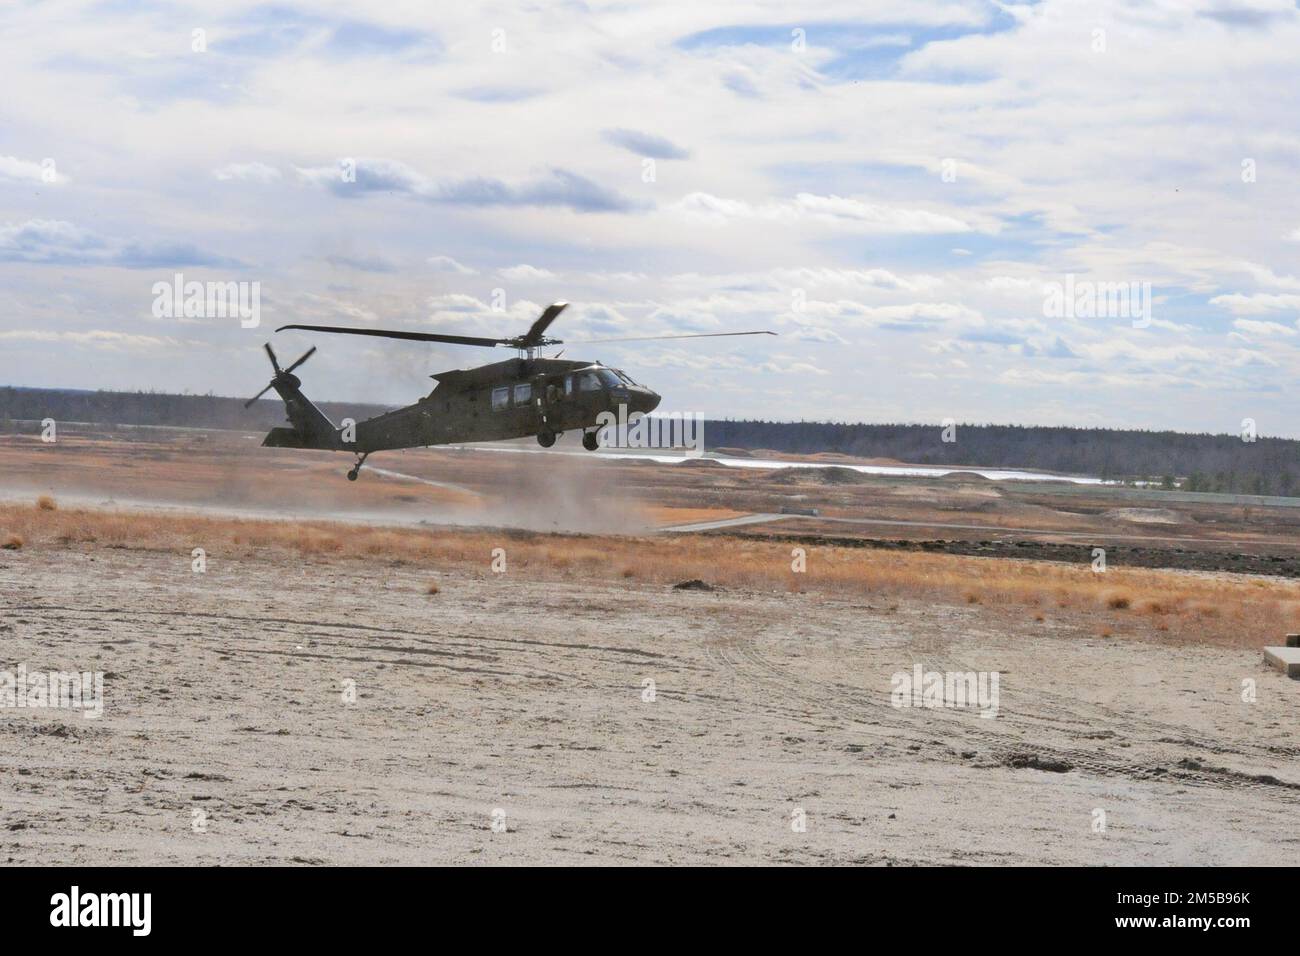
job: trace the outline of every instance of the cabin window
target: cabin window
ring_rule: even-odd
[[[580,390],[586,392],[597,391],[601,391],[601,383],[599,378],[595,372],[585,372],[580,376],[579,383]]]
[[[514,404],[517,406],[527,405],[531,399],[531,385],[526,383],[524,384],[518,384],[514,386]]]
[[[566,396],[572,395],[574,388],[574,375],[569,375],[564,377],[564,392]]]
[[[491,398],[492,409],[495,411],[508,407],[510,390],[509,387],[501,387],[492,389]]]

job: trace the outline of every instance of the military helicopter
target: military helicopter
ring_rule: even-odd
[[[292,324],[275,329],[347,334],[484,347],[508,346],[518,352],[515,358],[475,368],[446,371],[432,376],[438,383],[430,394],[409,405],[344,428],[337,427],[301,392],[301,380],[292,373],[318,350],[314,346],[283,370],[269,342],[264,347],[276,374],[266,388],[244,405],[250,407],[272,388],[285,403],[290,427],[273,427],[261,444],[270,447],[353,451],[357,461],[346,477],[354,482],[366,460],[373,452],[453,443],[495,441],[535,436],[542,447],[549,448],[564,431],[583,430],[583,447],[594,452],[598,447],[598,416],[625,406],[627,415],[652,412],[660,403],[660,396],[620,370],[590,361],[540,357],[542,347],[562,344],[562,340],[545,337],[545,332],[569,303],[559,301],[547,307],[525,334],[505,339],[390,330]],[[592,340],[586,344],[750,335],[776,335],[768,330]]]

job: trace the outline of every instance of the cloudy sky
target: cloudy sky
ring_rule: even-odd
[[[658,3],[194,2],[15,0],[0,12],[0,384],[255,394],[269,377],[260,343],[273,338],[284,357],[320,345],[302,378],[312,397],[400,403],[428,392],[430,372],[509,357],[509,352],[282,333],[275,325],[302,322],[498,335],[518,334],[549,301],[573,302],[552,333],[570,339],[770,328],[780,337],[571,347],[564,357],[601,358],[665,394],[664,409],[775,419],[1061,423],[1234,432],[1251,416],[1262,434],[1300,437],[1300,10],[1283,0],[1145,0],[1133,3],[727,2]],[[234,318],[156,317],[153,284],[179,273],[188,281],[259,282],[262,326],[248,330]],[[1150,283],[1151,318],[1049,315],[1046,288],[1073,283]]]

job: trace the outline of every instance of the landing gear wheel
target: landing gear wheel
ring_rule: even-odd
[[[347,474],[348,481],[356,481],[358,477],[360,470],[371,452],[363,452],[357,454],[357,460],[353,468]]]
[[[349,481],[356,481],[358,477],[358,468],[355,467],[347,472],[347,477]]]
[[[555,444],[557,437],[554,432],[539,432],[536,437],[540,446],[544,448],[550,448]]]
[[[589,451],[596,451],[599,447],[598,434],[595,430],[584,433],[582,442],[585,449]]]

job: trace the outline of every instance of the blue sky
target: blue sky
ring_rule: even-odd
[[[291,321],[498,335],[519,332],[551,300],[572,301],[554,334],[581,337],[772,328],[780,337],[568,348],[622,367],[665,394],[664,409],[777,419],[1055,423],[1232,432],[1249,416],[1264,434],[1300,437],[1300,192],[1300,12],[1285,0],[994,3],[756,2],[430,5],[409,0],[375,4],[47,0],[0,8],[0,77],[7,91],[0,112],[0,384],[255,394],[266,382],[263,340],[292,353],[310,340],[271,329]],[[329,339],[303,375],[311,396],[399,403],[429,391],[429,373],[506,357],[464,348]],[[151,286],[180,272],[187,280],[260,282],[263,325],[246,330],[236,320],[155,318]],[[1053,318],[1045,307],[1045,288],[1072,275],[1078,283],[1150,283],[1153,321],[1139,328],[1123,317]]]

